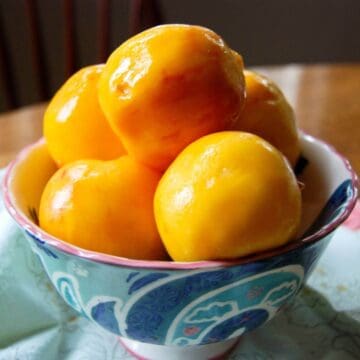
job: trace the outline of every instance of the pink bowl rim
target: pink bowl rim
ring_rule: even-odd
[[[301,137],[309,141],[319,143],[334,155],[340,158],[350,175],[353,189],[353,193],[343,213],[335,220],[326,225],[313,234],[280,247],[237,259],[231,260],[222,260],[185,262],[146,260],[140,260],[125,258],[83,249],[59,239],[47,233],[38,226],[29,220],[15,205],[9,190],[10,182],[12,173],[15,167],[20,161],[24,159],[31,150],[44,142],[43,138],[36,142],[25,147],[7,167],[2,183],[4,203],[7,210],[20,227],[38,239],[60,251],[85,259],[107,264],[135,268],[167,269],[180,270],[190,270],[219,267],[225,267],[245,264],[256,261],[264,260],[274,256],[281,255],[309,244],[317,242],[329,234],[348,218],[357,201],[359,180],[349,161],[332,146],[325,142],[303,132],[301,132]]]

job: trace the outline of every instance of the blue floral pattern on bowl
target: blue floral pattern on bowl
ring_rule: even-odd
[[[191,270],[141,269],[121,268],[108,264],[101,264],[60,252],[48,245],[46,251],[38,247],[35,237],[30,237],[35,252],[39,255],[44,267],[56,289],[67,303],[82,315],[109,331],[120,336],[147,343],[182,346],[206,344],[233,338],[253,329],[274,317],[279,310],[298,293],[306,277],[330,239],[331,234],[320,242],[265,260],[222,268]],[[93,282],[97,284],[94,290]]]

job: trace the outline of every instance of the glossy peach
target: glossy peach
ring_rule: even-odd
[[[245,70],[246,94],[246,98],[244,106],[236,127],[237,130],[253,133],[261,137],[269,142],[284,154],[293,166],[295,165],[300,153],[299,135],[296,124],[294,112],[284,95],[276,84],[268,78],[253,71]]]
[[[104,65],[94,65],[82,69],[69,78],[54,96],[47,107],[44,117],[43,130],[50,154],[58,165],[61,166],[70,162],[83,159],[91,159],[108,160],[116,158],[125,153],[121,142],[111,129],[100,107],[97,96],[97,88],[98,80],[103,70]]]
[[[202,137],[185,148],[165,172],[156,190],[154,204],[156,222],[163,241],[171,257],[177,261],[187,261],[231,259],[278,247],[293,239],[300,223],[301,207],[301,194],[294,173],[286,160],[277,149],[258,136],[248,133],[232,131],[233,132],[220,132]]]
[[[123,43],[109,58],[99,82],[99,99],[103,110],[110,122],[113,129],[119,136],[129,154],[147,165],[164,171],[186,145],[206,134],[231,128],[239,114],[244,101],[244,79],[242,62],[235,58],[231,50],[224,42],[222,38],[212,31],[203,27],[186,25],[162,25],[145,31]]]
[[[156,187],[160,178],[160,174],[138,163],[128,156],[124,156],[112,161],[86,160],[76,162],[66,165],[57,171],[48,182],[41,197],[39,214],[40,226],[49,233],[63,240],[82,248],[108,254],[136,259],[157,260],[166,258],[166,253],[158,233],[153,214],[153,198]]]

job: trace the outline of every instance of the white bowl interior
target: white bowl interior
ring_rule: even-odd
[[[302,236],[314,222],[328,201],[335,192],[337,188],[347,180],[351,179],[351,172],[343,158],[330,147],[326,144],[310,136],[303,135],[301,139],[301,144],[303,161],[306,163],[304,168],[298,178],[304,185],[304,189],[302,191],[303,207],[301,224],[298,237]]]

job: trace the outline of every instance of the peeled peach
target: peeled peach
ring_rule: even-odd
[[[54,96],[47,107],[44,117],[44,122],[43,126],[44,134],[50,154],[56,163],[61,166],[70,162],[83,159],[91,159],[108,160],[116,158],[125,153],[124,149],[120,141],[110,127],[100,107],[97,96],[97,88],[98,80],[103,70],[104,65],[94,65],[82,69],[69,78]]]
[[[280,150],[293,166],[295,165],[300,153],[300,147],[298,131],[295,120],[295,116],[292,108],[279,88],[274,82],[266,77],[255,72],[246,70],[245,72],[246,92],[246,100],[241,114],[237,122],[236,129],[242,131],[253,133],[261,137]]]
[[[202,137],[185,148],[165,172],[156,190],[154,201],[155,217],[161,237],[170,256],[177,261],[189,261],[227,259],[232,259],[277,247],[286,243],[294,238],[300,221],[301,209],[301,194],[294,174],[288,163],[278,150],[261,138],[249,133],[231,131],[212,134]]]
[[[160,177],[159,173],[146,167],[127,156],[123,156],[116,160],[110,161],[87,160],[75,162],[64,166],[55,173],[47,184],[41,197],[39,215],[40,226],[49,233],[76,246],[86,249],[119,256],[137,259],[164,259],[166,254],[155,223],[153,211],[153,196]]]
[[[206,134],[231,128],[234,124],[241,110],[244,100],[244,82],[242,61],[235,57],[231,50],[217,34],[210,30],[199,26],[179,25],[163,25],[145,31],[128,40],[115,50],[109,58],[99,81],[99,98],[101,106],[115,132],[117,133],[128,153],[140,161],[154,168],[164,171],[184,147],[198,138]]]

